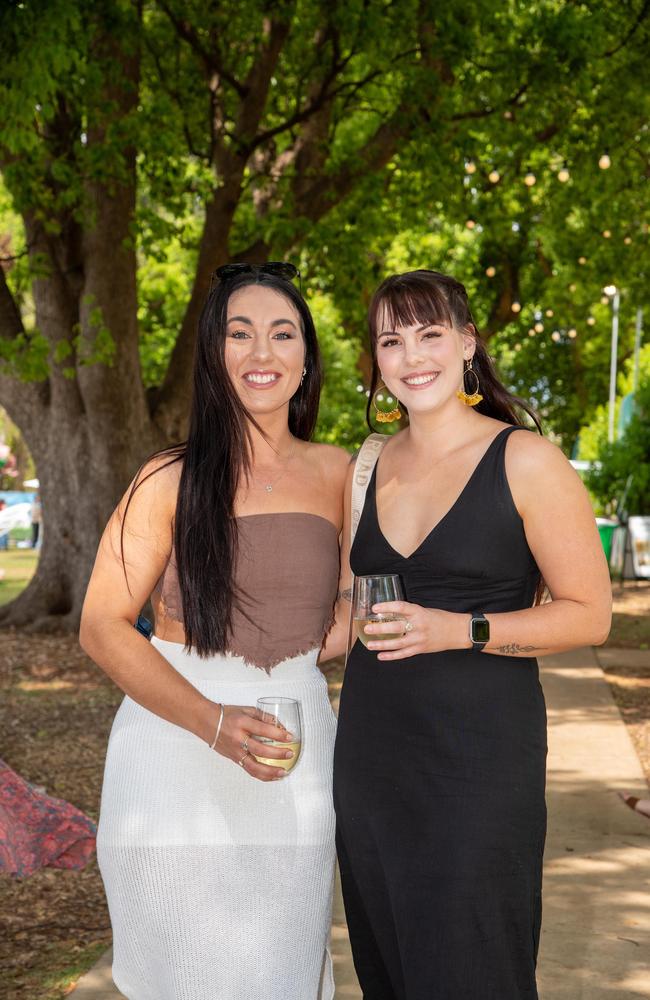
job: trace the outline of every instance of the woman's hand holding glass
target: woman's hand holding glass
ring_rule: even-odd
[[[273,766],[256,761],[255,755],[284,762],[293,758],[293,751],[273,744],[294,742],[294,735],[282,726],[263,721],[258,710],[250,706],[225,705],[222,723],[215,749],[219,753],[242,767],[250,776],[262,781],[270,781],[285,777],[286,773],[286,765]],[[260,741],[260,737],[272,743]]]
[[[399,660],[419,654],[437,652],[445,650],[471,647],[469,632],[470,615],[425,608],[415,604],[403,601],[394,601],[374,604],[372,610],[374,614],[397,617],[405,622],[405,628],[402,635],[396,638],[382,639],[382,634],[395,632],[395,624],[390,622],[377,622],[366,625],[364,632],[370,637],[366,648],[377,653],[378,660]]]

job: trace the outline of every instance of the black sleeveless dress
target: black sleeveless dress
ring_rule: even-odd
[[[535,1000],[535,968],[541,917],[541,878],[546,819],[545,801],[546,719],[536,660],[458,649],[382,663],[358,641],[350,654],[341,697],[334,769],[334,791],[343,892],[356,970],[366,1000]],[[407,559],[393,549],[378,525],[374,473],[350,557],[354,574],[400,574],[408,602],[456,612],[503,612],[530,608],[540,576],[507,483],[503,456],[512,427],[505,429],[494,438],[456,503]]]

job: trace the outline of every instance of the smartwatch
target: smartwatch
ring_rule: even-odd
[[[145,617],[139,614],[134,626],[135,629],[147,639],[150,640],[153,634],[154,628],[151,622]]]
[[[469,629],[469,634],[472,645],[472,650],[476,652],[481,652],[490,639],[490,627],[489,622],[482,612],[473,612],[471,618]]]

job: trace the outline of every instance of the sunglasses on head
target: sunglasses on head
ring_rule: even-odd
[[[290,280],[298,277],[299,289],[301,293],[301,277],[298,268],[289,262],[275,261],[270,261],[263,264],[233,263],[222,265],[213,272],[211,279],[211,290],[215,281],[224,282],[245,273],[258,274],[266,274]]]

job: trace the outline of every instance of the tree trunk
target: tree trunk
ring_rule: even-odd
[[[15,601],[0,609],[0,626],[14,625],[37,631],[76,630],[100,535],[109,516],[138,466],[158,444],[151,425],[132,429],[127,446],[123,439],[110,456],[110,469],[106,465],[107,451],[105,437],[100,428],[91,429],[86,418],[70,421],[63,407],[51,407],[42,425],[25,434],[42,485],[40,490],[43,513],[43,542],[37,571],[29,585]],[[109,493],[105,484],[110,477],[113,485]]]
[[[150,416],[141,376],[138,347],[136,256],[133,237],[136,190],[135,150],[127,145],[119,150],[120,166],[112,179],[90,175],[85,182],[83,229],[72,213],[62,214],[55,235],[28,213],[24,218],[30,252],[40,276],[33,283],[37,328],[50,344],[48,380],[31,385],[0,375],[3,404],[21,430],[33,457],[41,486],[43,517],[43,544],[37,572],[27,589],[11,604],[0,610],[0,623],[37,629],[77,629],[86,588],[102,530],[121,495],[147,455],[168,443]],[[127,120],[138,102],[139,53],[135,45],[125,53],[110,35],[99,31],[94,50],[95,60],[104,67],[104,81],[97,113],[91,116],[86,139],[90,149],[102,149],[110,125]],[[0,334],[8,340],[20,336],[23,327],[3,282],[0,286]],[[58,127],[62,141],[68,137],[68,122],[64,113],[51,126],[54,136]],[[43,274],[43,259],[48,261],[48,274]]]
[[[49,244],[50,275],[33,283],[38,327],[53,346],[69,337],[80,316],[82,331],[90,329],[79,302],[91,295],[116,334],[117,352],[114,365],[98,363],[66,373],[69,357],[60,362],[51,359],[48,381],[29,385],[2,376],[0,382],[3,405],[22,431],[35,463],[43,509],[43,543],[37,571],[28,588],[13,602],[0,610],[0,624],[23,626],[37,630],[76,629],[100,534],[109,516],[145,456],[167,443],[148,415],[137,353],[134,279],[129,280],[129,270],[136,273],[132,250],[114,247],[111,270],[112,282],[102,284],[101,273],[95,281],[92,248],[86,250],[85,279],[77,289],[55,265],[62,247]],[[46,254],[46,243],[36,230],[30,234],[35,253]],[[119,238],[119,218],[113,212],[107,222]],[[128,209],[122,226],[128,225]]]

